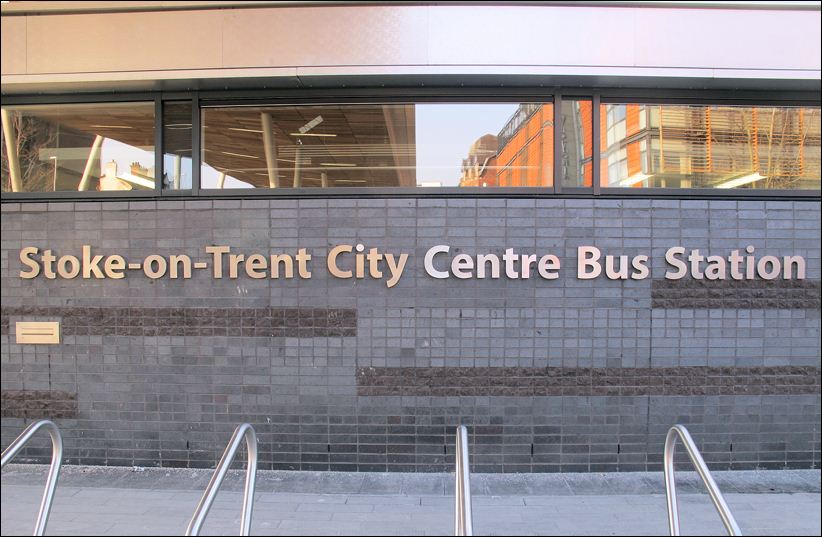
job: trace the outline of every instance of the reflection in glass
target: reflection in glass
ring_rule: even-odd
[[[497,157],[497,186],[514,187],[525,187],[548,186],[553,185],[553,104],[528,103],[519,105],[517,110],[500,132],[498,136],[499,151]]]
[[[562,166],[561,170],[563,186],[574,187],[591,187],[593,183],[592,178],[593,162],[593,149],[592,130],[593,126],[592,107],[592,100],[562,100],[561,126]]]
[[[802,189],[820,189],[820,108],[618,104],[603,104],[600,112],[604,119],[601,140],[601,185],[611,187]]]
[[[164,147],[163,168],[163,188],[173,190],[192,189],[192,104],[190,100],[182,102],[167,102],[163,104],[163,143]]]
[[[203,188],[329,188],[333,187],[544,186],[551,184],[553,161],[552,104],[481,103],[477,104],[425,104],[215,107],[202,109],[202,156],[201,184]]]
[[[154,155],[154,103],[109,103],[105,104],[41,105],[2,107],[2,191],[7,192],[108,191],[152,190],[155,184]]]

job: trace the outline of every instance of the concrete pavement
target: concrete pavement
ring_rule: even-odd
[[[252,530],[257,535],[453,535],[453,476],[442,474],[385,474],[259,471]],[[662,473],[626,473],[622,474],[474,474],[472,478],[475,535],[667,535],[667,523]],[[149,535],[182,534],[212,472],[202,470],[106,468],[66,466],[63,470],[47,532],[53,535]],[[715,472],[715,477],[745,535],[820,535],[820,471]],[[46,466],[10,464],[2,474],[2,535],[31,535],[45,479]],[[715,510],[692,472],[678,474],[683,535],[724,535],[724,529]],[[238,534],[243,472],[232,471],[207,519],[202,535]]]

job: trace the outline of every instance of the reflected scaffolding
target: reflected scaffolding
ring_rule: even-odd
[[[601,138],[601,185],[609,187],[792,189],[820,189],[820,108],[631,104],[601,104],[602,125]]]

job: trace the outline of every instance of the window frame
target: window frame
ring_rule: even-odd
[[[199,160],[200,148],[194,145],[196,141],[199,145],[199,109],[197,105],[196,92],[190,93],[163,93],[159,100],[157,112],[160,118],[155,127],[155,133],[159,133],[157,154],[161,160],[158,167],[159,173],[157,193],[157,198],[178,197],[194,197],[198,195],[199,175],[199,168],[195,169],[194,163]],[[192,169],[191,188],[177,189],[163,188],[163,177],[165,173],[165,158],[163,137],[165,128],[164,119],[164,107],[166,103],[178,103],[191,101],[192,113],[192,155],[191,159]]]
[[[71,191],[51,192],[1,192],[0,202],[39,201],[78,201],[183,199],[190,200],[230,199],[375,198],[546,198],[557,197],[592,198],[739,199],[781,199],[822,200],[821,190],[650,188],[601,187],[600,127],[600,104],[624,103],[771,106],[820,106],[820,93],[806,91],[702,90],[660,89],[492,87],[459,87],[437,88],[414,87],[410,88],[364,88],[249,90],[67,94],[13,95],[4,96],[2,105],[104,103],[155,101],[155,163],[157,176],[154,191],[100,192],[92,194]],[[587,98],[592,100],[593,142],[592,187],[563,187],[561,179],[561,137],[554,136],[553,178],[551,187],[350,187],[329,189],[307,188],[201,189],[201,108],[224,106],[396,103],[477,103],[532,102],[553,104],[554,126],[559,123],[563,96],[570,98]],[[192,189],[176,190],[162,188],[163,166],[163,102],[192,100]]]

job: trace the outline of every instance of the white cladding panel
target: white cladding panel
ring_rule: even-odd
[[[820,10],[642,7],[438,5],[336,5],[319,7],[273,7],[113,13],[34,14],[3,17],[2,78],[3,92],[30,91],[38,86],[98,84],[98,88],[140,87],[172,79],[186,84],[198,80],[266,78],[281,86],[303,76],[412,75],[517,75],[605,77],[689,77],[715,79],[756,78],[818,80],[822,63]]]

